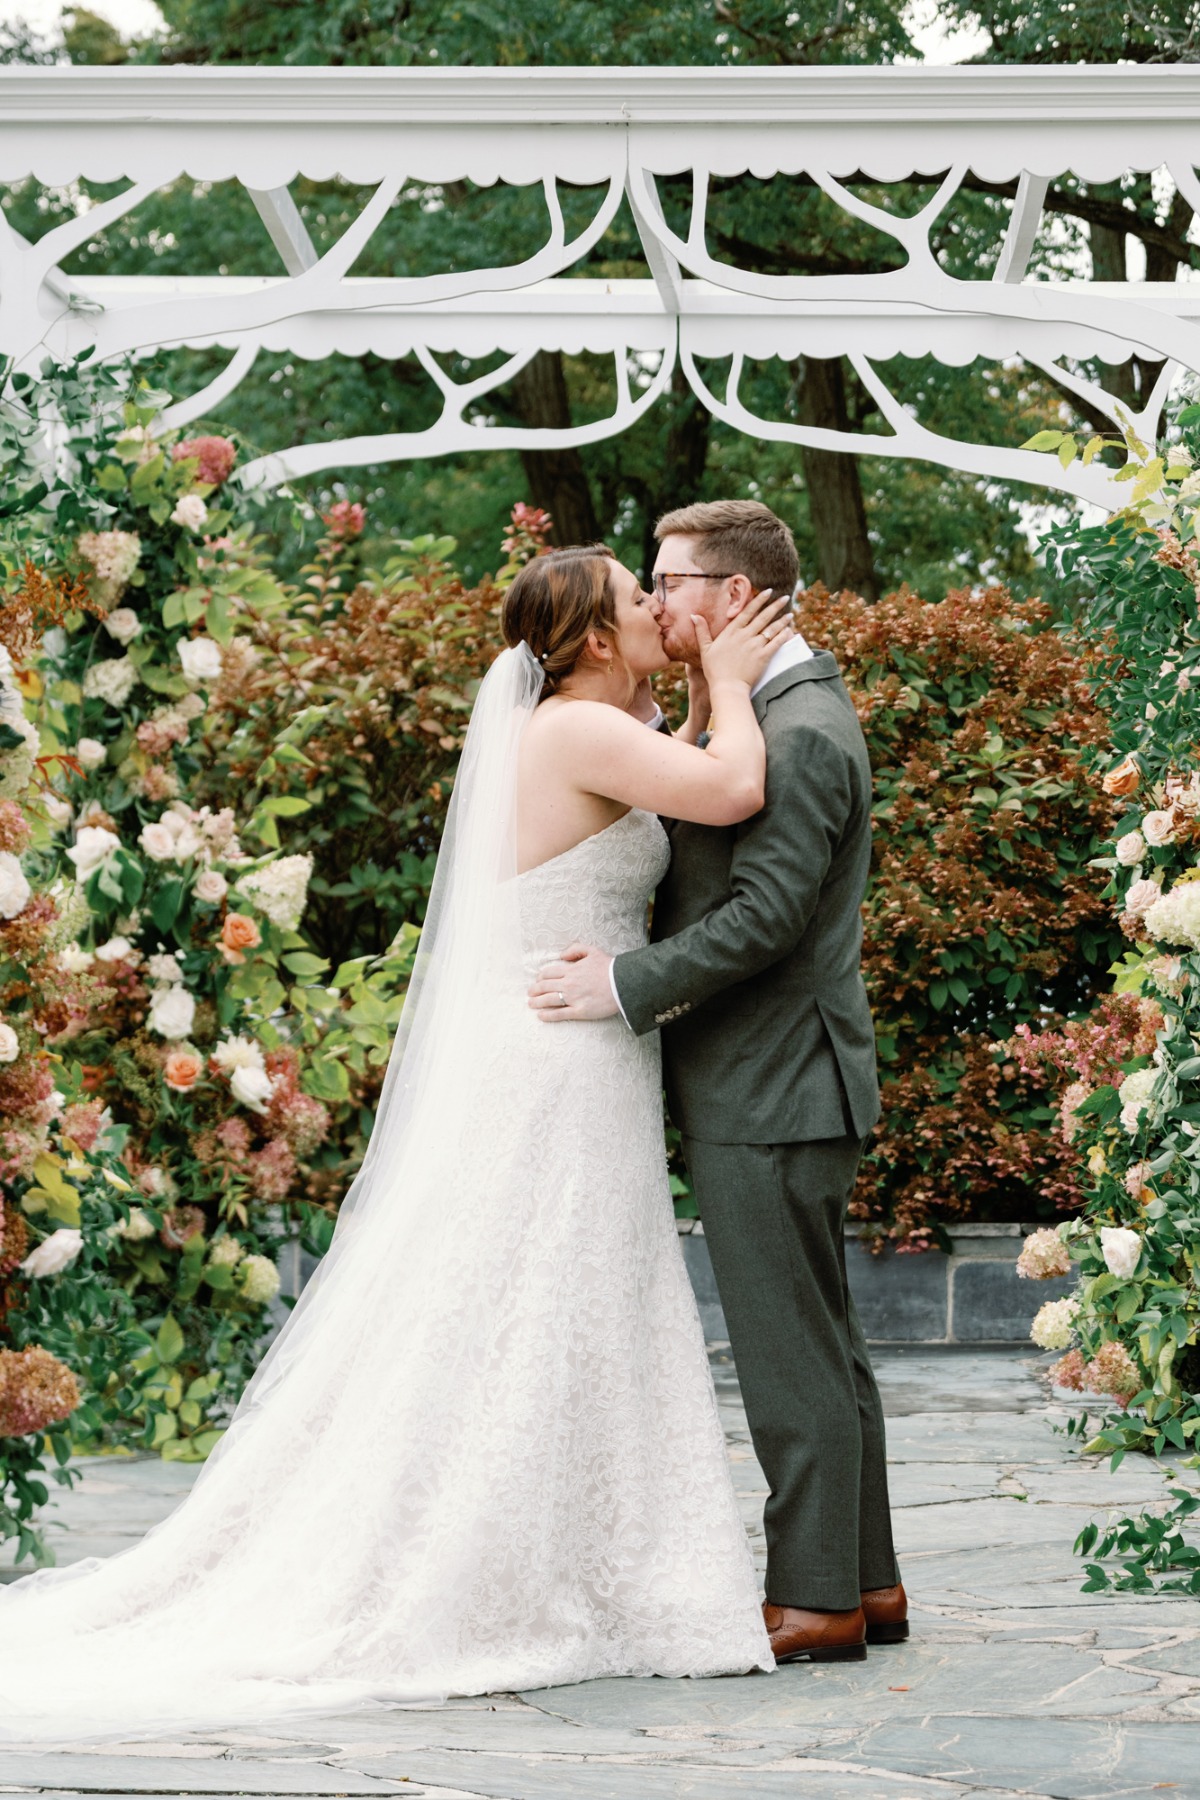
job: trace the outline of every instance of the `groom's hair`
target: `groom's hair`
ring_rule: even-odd
[[[799,560],[790,528],[764,504],[749,500],[723,500],[681,507],[658,518],[654,534],[659,541],[670,535],[682,535],[693,539],[695,559],[705,572],[744,573],[757,591],[770,587],[776,595],[792,595],[799,581]]]

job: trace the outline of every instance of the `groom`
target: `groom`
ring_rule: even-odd
[[[768,1556],[764,1617],[777,1661],[861,1659],[867,1645],[907,1637],[907,1605],[893,1552],[881,1404],[846,1277],[842,1228],[863,1143],[879,1112],[873,1027],[860,972],[860,910],[871,850],[871,778],[865,742],[834,658],[794,634],[779,648],[751,695],[767,751],[766,802],[759,814],[732,828],[670,823],[672,864],[656,895],[651,944],[616,957],[581,948],[543,970],[532,992],[562,992],[562,1018],[621,1016],[638,1035],[661,1027],[668,1104],[692,1175],[755,1447],[770,1488],[764,1519]],[[791,531],[766,506],[750,500],[687,506],[660,519],[654,581],[666,651],[678,661],[700,664],[693,615],[703,616],[714,638],[762,588],[790,595],[799,578]]]

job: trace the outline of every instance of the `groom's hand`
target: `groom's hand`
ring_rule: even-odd
[[[572,945],[561,958],[544,966],[529,991],[529,1005],[543,1022],[591,1021],[616,1016],[619,1010],[613,994],[610,972],[614,958],[603,952],[583,945]]]

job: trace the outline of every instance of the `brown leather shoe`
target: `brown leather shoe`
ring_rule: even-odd
[[[866,1625],[863,1609],[859,1607],[846,1611],[823,1611],[777,1606],[768,1601],[763,1604],[763,1615],[776,1663],[785,1663],[805,1659],[812,1661],[860,1661],[866,1658]]]
[[[906,1593],[902,1584],[898,1583],[890,1587],[866,1591],[861,1594],[861,1606],[866,1620],[866,1643],[875,1645],[900,1642],[908,1639],[910,1634]]]

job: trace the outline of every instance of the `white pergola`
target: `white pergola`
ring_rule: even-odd
[[[1105,504],[1110,474],[1018,450],[950,439],[924,427],[887,386],[875,365],[900,354],[954,364],[1024,358],[1118,423],[1116,398],[1063,364],[1090,357],[1114,365],[1135,354],[1166,364],[1134,426],[1152,437],[1174,377],[1200,368],[1200,284],[1031,280],[1025,275],[1049,182],[1069,170],[1089,183],[1163,169],[1194,210],[1200,210],[1200,68],[1060,67],[429,69],[0,69],[0,181],[68,186],[82,177],[133,185],[28,243],[0,216],[0,351],[28,364],[95,344],[104,357],[175,345],[228,350],[230,359],[209,386],[171,409],[171,423],[194,421],[237,387],[261,348],[315,360],[335,353],[417,357],[443,396],[442,414],[431,428],[296,445],[249,466],[245,478],[267,484],[331,468],[484,448],[535,449],[586,443],[620,432],[656,404],[677,363],[710,413],[744,433],[826,449],[920,459],[992,478],[1017,479]],[[804,172],[841,208],[896,241],[907,258],[900,270],[864,276],[764,277],[713,259],[705,240],[705,209],[712,178]],[[68,277],[60,263],[103,227],[182,176],[244,184],[280,257],[276,277]],[[518,265],[423,277],[360,278],[349,273],[406,183],[540,184],[552,226],[542,249]],[[467,411],[544,348],[613,356],[617,403],[607,419],[557,431],[498,426]],[[827,430],[755,416],[740,394],[747,359],[848,356],[893,435]],[[928,233],[971,169],[986,180],[1020,180],[1000,258],[991,280],[959,281],[936,263]],[[374,187],[360,214],[326,254],[317,255],[288,188],[298,175]],[[627,195],[649,270],[643,279],[603,281],[571,273],[610,224]],[[856,173],[879,182],[938,176],[937,194],[909,219],[865,202],[843,184]],[[594,187],[602,194],[588,227],[567,240],[558,182]],[[666,223],[658,181],[688,173],[694,197],[686,239]],[[475,382],[452,382],[436,358],[449,350],[474,360],[504,353],[504,364]],[[732,358],[722,392],[708,387],[700,363]]]

